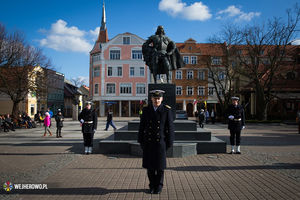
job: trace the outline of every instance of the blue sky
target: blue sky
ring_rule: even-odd
[[[204,0],[202,1],[192,0],[105,0],[106,18],[109,40],[117,35],[127,32],[133,33],[144,39],[155,33],[156,29],[158,25],[163,25],[166,33],[173,41],[180,43],[190,38],[194,39],[200,43],[204,43],[209,36],[216,33],[220,30],[220,24],[230,21],[242,26],[255,21],[265,21],[274,17],[282,17],[286,19],[286,9],[291,8],[299,0],[253,0],[249,1],[235,0]],[[67,79],[75,77],[82,77],[88,86],[89,52],[93,46],[98,34],[101,23],[103,0],[50,0],[16,0],[12,1],[0,0],[1,5],[0,20],[3,23],[9,28],[16,28],[24,31],[29,42],[35,46],[42,47],[46,55],[51,59],[56,70],[64,74]]]

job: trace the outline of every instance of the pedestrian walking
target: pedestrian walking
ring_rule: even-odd
[[[90,101],[84,103],[86,103],[86,108],[82,110],[78,117],[78,121],[80,121],[82,128],[83,137],[85,150],[85,154],[87,154],[87,155],[92,153],[92,149],[93,145],[94,134],[97,128],[97,115],[96,110],[92,110],[92,102],[88,102]]]
[[[239,98],[237,97],[231,97],[232,101],[232,105],[228,106],[224,113],[223,112],[223,117],[229,119],[228,126],[229,131],[230,129],[230,134],[231,154],[235,153],[235,150],[234,145],[236,145],[236,152],[237,154],[241,154],[240,148],[241,138],[241,132],[245,127],[245,120],[244,107],[238,104]]]
[[[208,124],[210,122],[208,122],[210,115],[209,116],[209,112],[206,108],[205,111],[205,123]]]
[[[62,130],[64,118],[61,112],[61,109],[58,109],[58,112],[56,118],[55,116],[57,130],[56,131],[56,136],[57,138],[61,137],[60,138],[62,137],[61,132],[61,128]]]
[[[210,117],[211,117],[212,124],[215,124],[216,115],[216,111],[215,113],[214,109],[212,109]]]
[[[113,123],[113,114],[112,110],[109,110],[107,115],[107,119],[106,128],[103,130],[107,131],[109,127],[110,124],[114,129],[116,132],[117,129]]]
[[[174,134],[174,127],[172,114],[170,106],[162,104],[164,91],[160,90],[155,90],[151,91],[150,90],[151,96],[152,105],[148,105],[144,106],[141,120],[139,129],[138,140],[143,150],[143,162],[142,166],[147,169],[147,173],[149,181],[150,193],[160,194],[163,188],[164,172],[166,168],[166,153],[169,148],[173,146]]]
[[[50,115],[47,111],[45,114],[44,124],[45,128],[45,132],[43,136],[44,137],[46,137],[47,131],[51,134],[48,136],[52,136],[52,132],[50,130]]]
[[[198,121],[200,128],[204,128],[203,121],[204,123],[205,118],[204,109],[201,109],[199,114],[198,115],[199,120]]]
[[[50,127],[49,125],[50,129],[52,125],[51,120],[53,116],[53,113],[50,108],[49,109],[48,107],[46,112],[48,112],[50,116]]]

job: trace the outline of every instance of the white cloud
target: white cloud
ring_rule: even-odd
[[[95,31],[91,30],[89,32],[92,37],[94,41],[96,41],[98,37],[100,29],[100,27],[98,27],[94,30]]]
[[[159,4],[159,10],[164,11],[165,11],[173,17],[175,17],[179,16],[182,18],[189,20],[195,20],[204,21],[211,18],[212,15],[209,12],[209,8],[201,2],[195,2],[195,3],[188,6],[180,0],[161,0]]]
[[[300,45],[300,38],[296,39],[292,41],[292,45]]]
[[[244,13],[245,12],[241,11],[241,7],[239,8],[238,8],[233,5],[229,6],[228,5],[227,9],[222,10],[217,13],[218,16],[214,19],[226,19],[232,17],[238,17],[234,20],[239,21],[249,21],[253,18],[255,17],[259,17],[261,13],[260,12],[256,12]]]
[[[85,31],[79,30],[76,26],[68,27],[66,22],[60,19],[55,23],[52,24],[50,30],[42,29],[39,30],[39,32],[46,34],[46,38],[40,40],[40,45],[48,47],[58,51],[66,51],[87,53],[91,50],[93,46],[89,41],[87,38],[87,34]]]

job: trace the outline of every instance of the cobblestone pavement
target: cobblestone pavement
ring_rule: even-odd
[[[163,200],[186,199],[300,199],[300,136],[297,132],[297,126],[280,124],[272,125],[247,125],[242,134],[242,154],[204,154],[182,158],[168,158],[163,190],[160,195],[149,194],[146,170],[141,167],[142,163],[140,158],[127,155],[103,155],[97,153],[99,140],[107,137],[113,133],[112,128],[107,131],[103,131],[105,124],[105,118],[100,118],[94,142],[93,155],[83,155],[82,136],[78,122],[67,119],[62,132],[64,138],[48,137],[43,139],[43,126],[27,130],[23,129],[7,133],[0,132],[0,182],[3,184],[8,181],[14,184],[46,184],[48,189],[34,189],[24,190],[13,189],[10,193],[0,189],[0,199],[159,199]],[[229,143],[229,133],[225,124],[207,124],[204,128],[211,131],[213,135]],[[115,118],[114,121],[117,128],[124,126],[130,118]],[[51,127],[52,131],[55,132],[55,127]]]

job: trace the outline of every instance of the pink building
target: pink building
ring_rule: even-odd
[[[138,113],[142,106],[141,102],[145,102],[147,98],[148,90],[147,86],[150,80],[151,73],[143,60],[142,51],[142,45],[146,41],[136,35],[127,32],[127,33],[120,34],[109,40],[107,32],[105,14],[105,8],[103,4],[102,22],[98,38],[93,48],[90,53],[90,94],[97,107],[100,106],[98,114],[100,116],[105,116],[108,110],[108,109],[112,110],[115,116],[138,116]]]

